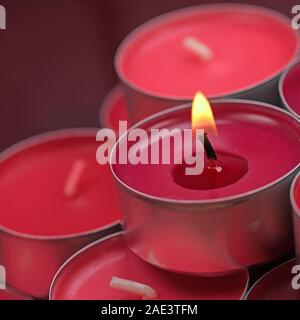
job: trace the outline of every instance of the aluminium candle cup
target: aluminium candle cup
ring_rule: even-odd
[[[2,152],[0,156],[0,165],[1,177],[0,182],[2,215],[0,229],[0,264],[6,268],[6,280],[9,285],[26,294],[36,298],[44,298],[48,296],[49,288],[54,275],[61,265],[75,252],[82,247],[104,236],[120,229],[118,212],[113,208],[114,200],[114,187],[108,166],[104,167],[96,164],[96,152],[98,144],[95,140],[97,128],[75,128],[46,133],[22,141]],[[63,191],[63,183],[69,173],[68,168],[79,155],[88,162],[83,175],[81,188],[78,195],[70,199],[59,198]],[[106,195],[101,198],[101,191]],[[107,210],[111,205],[112,211]]]
[[[300,118],[300,93],[299,95],[300,89],[300,60],[296,58],[281,76],[279,83],[279,90],[281,101],[282,107],[288,110],[299,118]]]
[[[257,100],[280,106],[280,100],[278,92],[278,81],[281,73],[299,53],[299,34],[291,28],[290,19],[273,10],[263,7],[241,4],[219,4],[217,5],[202,5],[174,11],[155,18],[142,25],[129,34],[120,45],[115,57],[115,68],[124,90],[128,106],[128,111],[131,122],[135,123],[147,116],[165,109],[191,101],[195,92],[201,90],[209,99],[222,98],[232,98]],[[212,47],[216,46],[216,59],[220,59],[215,65],[209,60],[207,65],[211,64],[212,68],[203,67],[203,62],[195,63],[197,59],[191,54],[182,52],[182,36],[193,36],[193,28],[197,29],[196,25],[203,21],[204,26],[195,32],[199,38],[203,37]],[[223,89],[205,87],[210,82],[216,84],[230,84],[233,79],[242,79],[246,74],[249,78],[241,84]],[[281,51],[284,57],[281,62],[276,61],[273,66],[269,65],[271,56],[279,58],[276,53]],[[264,68],[264,73],[253,77],[253,72]],[[262,36],[262,27],[266,32],[265,38],[258,41],[258,35]],[[234,20],[227,25],[227,33],[218,36],[224,29],[230,19]],[[183,61],[179,66],[174,62],[174,58]],[[249,32],[249,39],[242,33],[245,24],[245,33]],[[192,84],[182,92],[182,88],[190,82]],[[192,70],[197,70],[197,63],[202,65],[197,73]],[[167,42],[165,50],[161,50],[165,42],[163,36]],[[242,60],[248,55],[248,62]],[[236,54],[234,58],[230,58],[230,54]],[[242,75],[235,74],[244,70]],[[259,31],[251,33],[257,27]],[[247,52],[243,50],[251,45]],[[155,62],[150,66],[151,59]],[[205,36],[211,32],[211,37]],[[230,38],[231,43],[225,43]],[[156,83],[162,83],[160,88]],[[136,62],[139,57],[140,65]],[[253,56],[255,45],[257,47]],[[240,66],[235,62],[240,61]],[[211,24],[210,28],[206,23]],[[152,58],[155,53],[156,57]]]
[[[118,188],[123,219],[122,223],[125,237],[129,247],[144,260],[160,268],[176,272],[211,276],[229,273],[242,268],[270,261],[290,251],[293,243],[289,195],[290,184],[299,167],[299,146],[300,124],[297,118],[285,111],[264,103],[242,100],[214,100],[212,104],[219,135],[211,142],[215,145],[217,153],[224,148],[237,150],[241,157],[245,157],[251,167],[243,178],[228,187],[212,190],[200,190],[205,195],[198,198],[198,191],[177,187],[169,173],[171,168],[164,170],[162,166],[130,165],[111,164],[111,169],[114,175]],[[148,131],[152,128],[178,127],[190,128],[190,104],[166,110],[142,120],[132,128],[142,128]],[[126,139],[125,134],[115,146],[112,155],[112,160],[118,147]],[[274,149],[279,143],[281,150]],[[253,181],[245,188],[247,181]],[[260,137],[252,138],[255,133]],[[209,198],[210,191],[214,195]],[[290,154],[292,149],[296,154]]]
[[[109,285],[113,275],[121,278],[140,282],[150,286],[158,293],[158,299],[167,300],[238,300],[243,298],[248,287],[249,277],[247,269],[244,269],[232,274],[221,277],[210,278],[176,274],[155,267],[145,262],[134,254],[127,246],[122,233],[116,233],[95,242],[82,249],[71,257],[60,269],[53,280],[49,295],[49,300],[123,300],[142,299],[137,295],[112,288]]]
[[[296,253],[297,263],[300,264],[300,172],[295,178],[292,184],[290,194],[290,198],[292,206],[293,217],[293,221],[295,240],[295,249]]]
[[[128,121],[128,117],[126,104],[124,95],[122,90],[120,86],[115,86],[107,95],[103,101],[100,108],[99,115],[99,120],[101,128],[108,128],[118,131],[119,121]]]

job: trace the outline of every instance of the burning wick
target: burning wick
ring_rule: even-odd
[[[86,161],[82,159],[77,159],[73,164],[67,180],[64,186],[64,191],[63,189],[64,195],[65,197],[70,198],[74,197],[78,192],[79,187],[83,172],[85,169],[87,165]]]
[[[110,287],[116,289],[130,293],[137,295],[142,297],[143,300],[148,300],[155,299],[159,298],[157,293],[154,289],[149,286],[142,283],[126,279],[113,276],[110,282]]]
[[[212,60],[214,56],[213,51],[205,44],[194,37],[190,36],[183,38],[183,46],[187,49],[189,50],[203,60],[206,61]]]
[[[212,146],[212,145],[209,140],[207,133],[204,133],[204,148],[208,159],[211,160],[217,160],[217,157],[215,152]]]

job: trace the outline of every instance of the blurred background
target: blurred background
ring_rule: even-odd
[[[172,10],[202,3],[215,3],[224,1],[178,0],[155,0],[149,1],[133,0],[0,0],[0,4],[5,6],[7,17],[7,30],[0,30],[0,90],[1,94],[0,119],[0,150],[21,139],[40,132],[62,128],[81,126],[99,126],[98,117],[99,109],[104,96],[117,82],[113,66],[114,54],[119,44],[127,33],[143,22],[157,15]],[[227,2],[240,2],[261,5],[275,9],[292,17],[291,10],[293,5],[300,4],[300,1],[280,0],[234,1]]]

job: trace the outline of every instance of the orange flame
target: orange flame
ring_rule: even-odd
[[[197,129],[203,129],[207,133],[212,133],[216,134],[217,130],[212,110],[210,104],[206,98],[201,92],[197,92],[194,98],[192,105],[192,128],[195,133],[196,128]]]

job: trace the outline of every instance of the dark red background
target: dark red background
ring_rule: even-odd
[[[77,126],[98,126],[98,113],[101,102],[104,96],[117,81],[113,66],[113,58],[115,50],[124,36],[139,24],[156,15],[178,8],[213,1],[177,0],[154,0],[150,1],[134,0],[0,0],[0,4],[6,6],[7,16],[7,30],[0,30],[0,87],[1,93],[0,120],[0,149],[30,135],[52,129]],[[291,16],[291,8],[297,1],[275,1],[260,0],[246,2],[259,4],[276,9]]]

